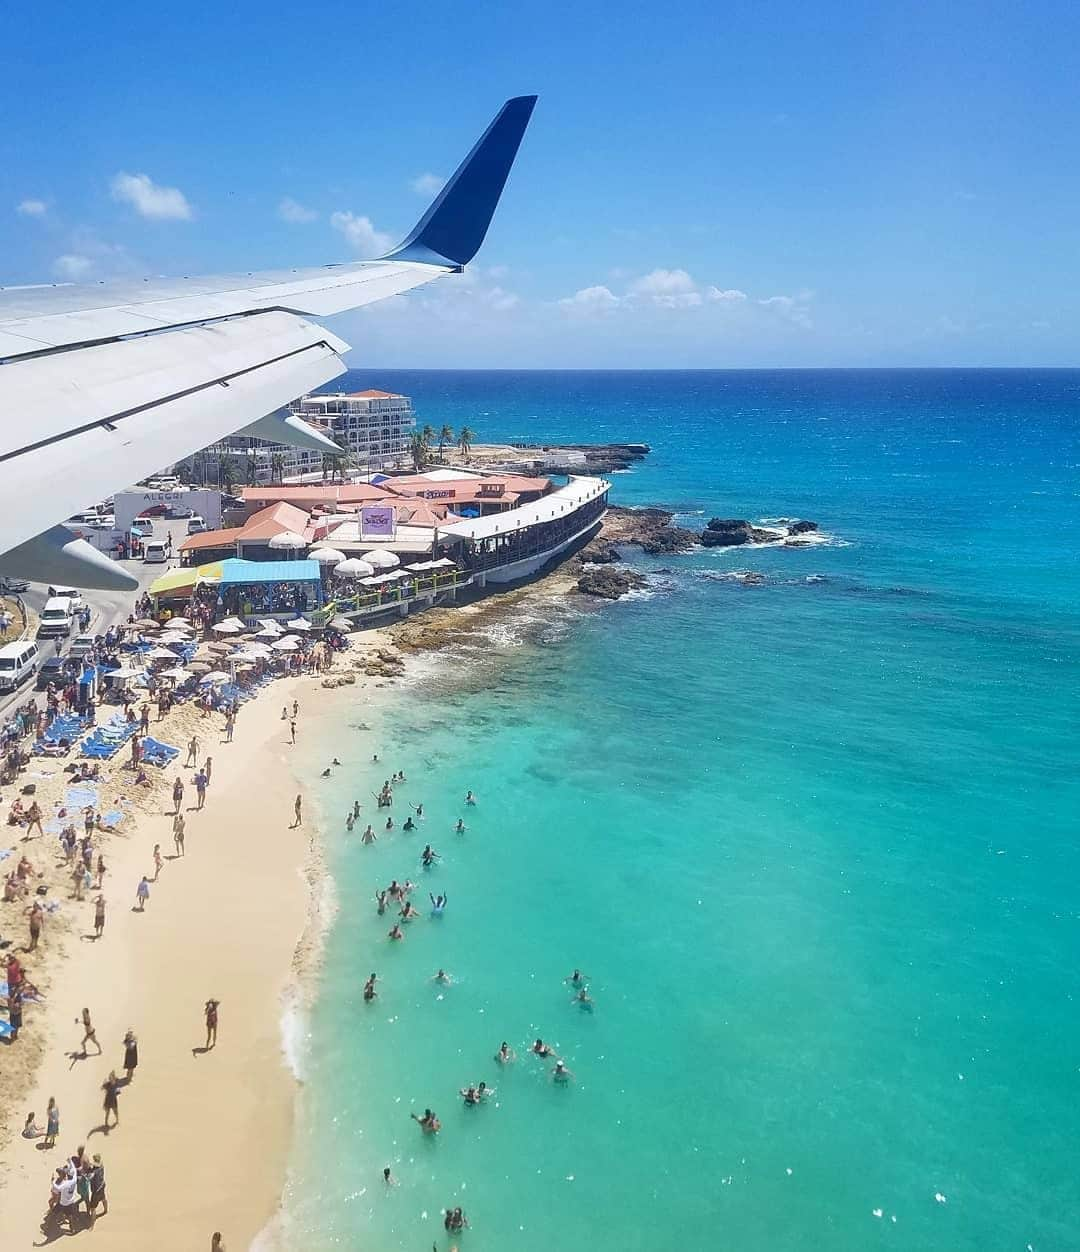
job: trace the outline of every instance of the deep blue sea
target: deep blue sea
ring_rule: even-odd
[[[346,764],[318,788],[339,904],[303,1061],[306,1083],[286,1204],[294,1247],[477,1252],[866,1249],[1074,1249],[1080,1246],[1080,884],[1077,661],[1080,649],[1080,371],[476,373],[356,371],[347,382],[411,394],[422,422],[470,426],[481,440],[647,440],[654,450],[642,467],[614,478],[616,502],[668,504],[691,526],[714,516],[813,518],[830,541],[802,549],[763,547],[629,560],[649,576],[648,592],[614,604],[534,607],[434,662],[386,703],[357,705],[318,749]],[[395,821],[423,802],[421,830],[359,843],[379,783],[400,767]],[[421,918],[393,945],[372,896],[393,877],[419,880]],[[559,1049],[575,1079],[560,1087],[527,1048],[538,1034]],[[587,972],[593,1011],[574,1005],[563,979],[576,966]],[[487,1106],[466,1109],[457,1090],[483,1078],[497,1090]],[[462,1204],[472,1226],[459,1240],[443,1233],[444,1207]],[[408,1114],[431,1106],[443,1121],[438,1138],[424,1137]],[[361,826],[348,836],[342,818],[355,796],[364,804]],[[449,893],[445,917],[428,917],[427,889]],[[419,868],[425,841],[443,856],[432,872]],[[363,1004],[362,981],[377,971],[379,999]],[[519,1054],[509,1067],[492,1060],[503,1039]],[[442,965],[453,985],[430,981]]]

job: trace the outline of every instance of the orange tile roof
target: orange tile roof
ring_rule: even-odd
[[[395,399],[406,398],[397,393],[391,393],[381,390],[370,389],[366,390],[346,393],[349,396],[355,398],[393,398]]]
[[[243,533],[243,528],[234,527],[215,531],[204,532],[187,537],[179,545],[179,551],[188,551],[221,546],[228,546],[234,543]]]
[[[244,525],[238,538],[244,541],[252,541],[270,538],[285,531],[293,531],[303,534],[309,522],[309,512],[286,502],[278,502],[252,515]]]

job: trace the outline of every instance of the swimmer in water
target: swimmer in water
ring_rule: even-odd
[[[342,764],[339,759],[335,757],[332,759],[331,766],[339,766]]]
[[[382,1172],[384,1183],[388,1186],[397,1186],[397,1181],[392,1174],[390,1167],[385,1167]]]
[[[378,755],[377,754],[373,754],[372,759],[372,763],[378,763],[379,759]]]
[[[451,985],[452,981],[451,976],[443,969],[441,967],[433,977],[431,980],[444,985]]]
[[[439,854],[429,844],[425,846],[422,855],[422,863],[425,868],[430,868],[436,860],[441,859]]]
[[[473,792],[469,790],[466,795],[465,800],[465,805],[474,806],[477,802]]]
[[[423,820],[424,816],[423,808],[423,804],[421,803],[413,806],[416,816],[419,820]]]
[[[426,1108],[422,1117],[414,1113],[409,1115],[417,1122],[425,1133],[437,1133],[441,1127],[441,1123],[433,1111],[429,1108]]]
[[[355,819],[351,811],[347,814],[346,821],[346,826],[348,833],[353,830]]]
[[[377,911],[379,915],[385,914],[387,896],[387,892],[385,889],[377,893],[376,897],[377,905]]]
[[[441,915],[446,907],[448,897],[444,894],[437,896],[429,893],[429,898],[431,901],[433,913],[436,915]]]
[[[462,818],[458,817],[454,832],[461,834],[465,833],[467,828]]]
[[[503,1041],[494,1059],[501,1064],[509,1064],[517,1060],[516,1052],[508,1046],[507,1042]]]
[[[391,900],[400,900],[404,894],[402,889],[395,879],[392,881],[387,890],[388,895]]]
[[[477,1088],[471,1085],[460,1090],[460,1094],[462,1095],[464,1102],[467,1106],[474,1106],[480,1104],[480,1097]]]
[[[360,804],[358,800],[354,800],[353,808],[352,812],[354,820],[358,819],[360,814]]]
[[[388,831],[392,831],[394,828],[394,823],[392,817],[387,817],[385,825],[384,830]]]
[[[539,1036],[532,1045],[531,1050],[535,1054],[541,1057],[556,1056],[554,1049],[544,1042]]]
[[[570,983],[575,988],[580,987],[588,981],[589,977],[578,969],[576,967],[571,975],[564,979],[564,982]]]
[[[404,832],[410,832],[415,830],[416,826],[411,816],[409,816],[404,823],[402,828]]]
[[[420,916],[418,910],[410,903],[407,900],[400,911],[400,915],[403,920],[407,922],[412,920]]]
[[[361,838],[362,843],[366,844],[370,844],[376,841],[377,837],[372,826],[369,824],[362,833]]]
[[[388,933],[389,940],[401,940],[405,937],[399,925],[396,922]]]
[[[321,777],[325,778],[331,776],[331,769],[328,767],[322,771]]]
[[[574,1075],[566,1066],[562,1060],[557,1060],[551,1075],[554,1082],[565,1083],[573,1079]]]
[[[363,991],[363,999],[368,1002],[373,1001],[377,994],[375,986],[377,979],[377,975],[373,972],[365,983]]]
[[[586,1010],[591,1012],[595,1003],[592,998],[588,993],[587,987],[581,986],[573,998],[572,1002],[577,1003],[581,1009]]]

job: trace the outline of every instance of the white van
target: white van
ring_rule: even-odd
[[[48,599],[41,613],[38,637],[66,636],[70,634],[74,624],[74,607],[71,600],[65,597],[53,597]]]
[[[132,534],[142,539],[152,536],[153,532],[153,519],[138,517],[132,521],[130,529]]]
[[[207,529],[206,523],[202,517],[196,514],[192,516],[188,519],[186,530],[188,535],[192,535],[205,532]]]
[[[11,642],[0,649],[0,691],[13,691],[23,683],[33,676],[36,670],[40,652],[33,641]]]
[[[168,549],[165,542],[158,540],[148,540],[143,546],[143,559],[145,563],[166,563],[168,559]]]
[[[59,586],[49,586],[48,591],[49,597],[60,598],[65,598],[70,600],[74,609],[77,611],[82,608],[82,599],[81,592],[77,589],[69,587]]]

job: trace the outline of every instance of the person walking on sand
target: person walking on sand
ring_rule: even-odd
[[[290,719],[290,743],[295,745],[296,739],[296,723],[295,719]]]
[[[50,1150],[54,1148],[60,1131],[60,1113],[59,1108],[54,1097],[49,1097],[46,1115],[46,1128],[44,1140],[42,1145],[44,1149]]]
[[[160,849],[160,843],[154,844],[153,855],[155,870],[153,881],[157,883],[163,863],[162,855]]]
[[[173,788],[174,813],[179,814],[181,809],[184,793],[184,785],[181,778],[177,775]]]
[[[208,780],[205,771],[201,770],[194,776],[194,783],[197,793],[197,809],[202,810],[205,803]]]
[[[128,1084],[133,1081],[134,1073],[138,1065],[138,1049],[137,1038],[132,1030],[128,1029],[123,1039],[124,1053],[123,1067],[125,1071]]]
[[[204,1009],[206,1032],[205,1050],[208,1051],[216,1045],[217,1038],[219,1001],[215,999],[208,999],[205,1004]]]
[[[188,754],[186,762],[186,766],[192,766],[197,765],[199,752],[199,741],[197,736],[193,736],[188,744]]]
[[[96,870],[96,888],[100,890],[103,886],[104,877],[106,872],[106,866],[102,855],[99,853]]]
[[[232,743],[235,724],[235,716],[231,711],[227,714],[225,723],[226,737],[226,743]]]
[[[212,772],[213,768],[212,757],[207,756],[204,761],[203,769],[206,779],[206,785],[209,786],[212,779]]]
[[[178,813],[174,816],[173,827],[173,837],[177,856],[182,858],[185,854],[185,819],[182,813]]]
[[[210,1252],[226,1252],[226,1249],[221,1232],[213,1232]]]
[[[45,918],[40,903],[36,901],[27,912],[29,917],[29,944],[25,950],[29,952],[36,950],[44,925]]]
[[[94,1153],[89,1175],[90,1189],[89,1214],[92,1226],[96,1219],[98,1206],[102,1206],[102,1215],[108,1215],[108,1202],[106,1193],[105,1174],[101,1156]]]
[[[292,707],[292,715],[293,719],[297,718],[299,711],[299,706],[298,701],[294,699]]]
[[[137,889],[137,911],[141,912],[145,911],[145,906],[150,897],[150,893],[149,882],[145,874],[141,879]]]
[[[103,1107],[104,1111],[104,1130],[108,1131],[110,1127],[109,1119],[111,1114],[114,1119],[114,1125],[118,1127],[119,1123],[118,1110],[118,1095],[120,1083],[113,1069],[101,1088],[104,1093]]]
[[[101,939],[105,924],[106,902],[104,896],[99,894],[94,901],[95,907],[94,925],[95,939]]]
[[[41,810],[36,799],[31,804],[26,814],[27,820],[27,830],[23,840],[29,840],[34,827],[36,826],[39,835],[43,835],[42,818]]]
[[[302,795],[297,793],[294,804],[294,813],[295,815],[294,828],[302,825]]]
[[[96,1037],[96,1032],[92,1022],[89,1009],[84,1007],[80,1018],[75,1019],[77,1024],[81,1019],[84,1034],[81,1044],[82,1056],[87,1056],[87,1043],[92,1041],[95,1045],[97,1055],[101,1054],[102,1050],[99,1042]]]

